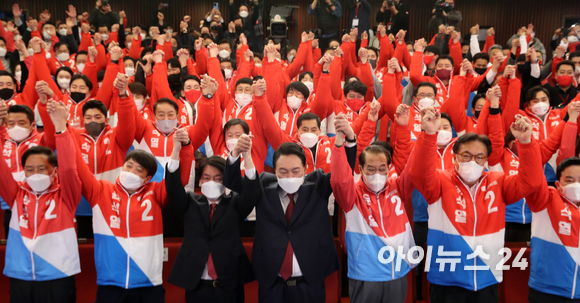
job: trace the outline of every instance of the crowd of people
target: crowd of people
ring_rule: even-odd
[[[438,1],[429,26],[435,28],[435,36],[408,41],[409,6],[397,0],[382,2],[372,28],[368,1],[346,1],[352,30],[340,37],[337,19],[344,15],[339,0],[314,0],[307,11],[317,15],[318,29],[302,32],[299,45],[283,47],[264,35],[262,20],[263,0],[236,5],[230,0],[227,23],[216,6],[197,25],[188,14],[172,25],[165,20],[166,6],[161,3],[151,26],[133,24],[123,11],[114,12],[107,0],[99,0],[94,11],[79,13],[69,4],[66,20],[52,20],[48,10],[25,19],[18,4],[13,4],[13,19],[3,20],[0,29],[0,135],[4,161],[0,161],[0,189],[7,243],[4,274],[10,278],[10,302],[76,302],[75,275],[81,272],[77,238],[94,238],[98,302],[164,302],[164,281],[184,288],[186,302],[244,302],[244,284],[258,280],[260,302],[325,302],[325,278],[340,268],[333,237],[341,237],[347,252],[350,302],[406,302],[408,273],[416,267],[416,299],[423,299],[423,271],[428,272],[430,302],[498,302],[498,285],[503,280],[505,242],[531,242],[529,302],[578,302],[580,215],[580,131],[577,122],[580,111],[580,24],[556,30],[550,41],[539,41],[532,24],[520,28],[508,41],[495,41],[495,28],[488,28],[485,43],[479,41],[479,24],[463,37],[458,28],[462,13],[453,10],[454,0]],[[162,279],[164,236],[184,239],[167,282]],[[241,241],[246,236],[254,237],[251,263]],[[413,215],[407,215],[405,203],[412,203]],[[545,42],[555,55],[549,57]]]

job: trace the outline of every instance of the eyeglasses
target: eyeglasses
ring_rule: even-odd
[[[468,162],[472,160],[473,158],[478,163],[483,163],[486,161],[487,157],[488,156],[480,155],[471,155],[470,153],[466,152],[465,152],[461,154],[458,154],[458,157],[461,162]]]
[[[419,99],[428,98],[434,99],[435,97],[435,95],[433,94],[418,94],[417,96]]]

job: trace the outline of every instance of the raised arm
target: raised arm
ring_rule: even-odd
[[[198,102],[197,113],[197,120],[195,125],[189,126],[188,131],[193,149],[196,150],[204,143],[209,135],[214,119],[214,100],[205,98],[204,96],[209,94],[214,95],[218,88],[218,82],[214,79],[208,76],[204,76],[201,80],[202,96]]]
[[[114,89],[113,94],[113,101],[120,107],[126,107],[119,111],[126,112],[137,112],[135,103],[132,96],[127,88],[129,81],[129,76],[122,74],[118,74],[113,84]],[[121,116],[124,118],[119,119],[116,132],[115,139],[121,151],[125,154],[130,148],[134,140],[134,134],[136,131],[136,126],[135,119],[133,115]]]
[[[288,142],[292,142],[291,137],[284,132],[280,127],[277,122],[272,112],[268,103],[264,98],[260,98],[254,97],[253,106],[255,113],[254,117],[256,117],[259,123],[262,127],[266,140],[272,147],[275,151],[282,143]]]
[[[411,62],[411,66],[409,72],[410,79],[413,85],[413,86],[417,87],[419,83],[424,82],[429,80],[428,77],[422,75],[423,54],[424,46],[423,47],[424,39],[421,39],[415,42],[415,51],[412,58]]]
[[[0,163],[0,182],[3,186],[0,186],[0,195],[12,210],[19,186],[12,175],[10,169],[7,165],[6,161],[2,160]],[[4,124],[7,119],[7,105],[5,101],[1,100],[0,103],[0,132],[6,135],[6,127]]]

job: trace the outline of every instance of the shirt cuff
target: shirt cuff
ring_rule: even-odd
[[[350,143],[349,143],[345,141],[345,147],[350,148],[351,148],[357,145],[357,144],[356,142]]]
[[[170,161],[168,165],[168,170],[170,173],[174,173],[179,167],[180,161],[178,160],[170,159]]]
[[[18,27],[20,27],[23,23],[21,19],[22,18],[18,18],[14,20],[15,25]]]
[[[256,171],[255,167],[252,167],[252,168],[248,170],[247,168],[245,171],[245,176],[250,180],[255,180],[256,176]]]
[[[240,155],[236,156],[238,157],[233,157],[231,154],[231,152],[229,156],[228,155],[228,160],[230,164],[234,164],[240,157]]]
[[[540,74],[541,74],[540,70],[539,63],[535,62],[537,63],[531,64],[531,76],[534,78],[540,78]]]
[[[496,115],[501,113],[500,108],[489,108],[489,111],[490,115]]]
[[[495,72],[491,69],[487,72],[486,77],[486,79],[488,83],[489,84],[493,84],[493,82],[497,74],[497,72]]]

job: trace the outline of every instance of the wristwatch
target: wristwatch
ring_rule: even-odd
[[[345,141],[348,143],[356,143],[357,141],[357,137],[356,134],[352,140],[348,139],[348,137],[345,137]]]
[[[204,98],[211,99],[213,96],[213,94],[207,94],[202,96],[206,97]]]

